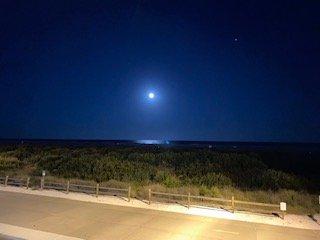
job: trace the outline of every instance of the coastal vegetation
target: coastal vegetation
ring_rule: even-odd
[[[0,175],[8,174],[19,176],[31,175],[40,177],[42,170],[46,170],[48,175],[56,178],[75,179],[99,182],[107,182],[117,184],[131,184],[136,195],[143,194],[146,188],[151,186],[161,191],[178,192],[191,191],[196,194],[218,197],[229,197],[234,194],[238,199],[249,200],[258,200],[264,202],[273,202],[286,201],[291,207],[291,212],[313,213],[320,210],[317,204],[317,195],[320,189],[319,177],[316,172],[311,172],[309,176],[300,175],[298,171],[280,167],[275,160],[270,165],[266,159],[267,154],[243,152],[221,152],[208,149],[184,149],[160,148],[156,146],[141,147],[46,147],[23,145],[25,146],[8,146],[0,148]]]

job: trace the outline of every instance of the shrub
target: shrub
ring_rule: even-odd
[[[302,183],[300,179],[296,176],[290,174],[270,169],[266,171],[262,177],[262,188],[265,189],[279,190],[280,189],[301,189],[302,187]]]
[[[180,186],[180,182],[178,178],[166,171],[159,171],[156,176],[156,181],[160,183],[169,188],[172,188]]]
[[[231,186],[232,184],[232,183],[231,179],[219,173],[214,173],[214,172],[212,173],[207,173],[206,175],[194,180],[194,184],[195,183],[199,185],[203,185],[209,187],[209,188],[215,186]]]
[[[0,157],[0,171],[4,171],[17,169],[23,164],[15,157]]]

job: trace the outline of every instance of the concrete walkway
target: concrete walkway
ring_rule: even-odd
[[[70,237],[53,233],[45,232],[22,227],[20,227],[12,225],[0,223],[0,239],[3,240],[20,240],[24,239],[41,240],[47,239],[64,240],[83,240],[79,238]]]
[[[57,198],[0,191],[0,222],[12,225],[35,230],[84,239],[117,239],[132,240],[137,239],[141,240],[148,239],[216,239],[230,240],[232,239],[259,240],[266,239],[297,240],[304,239],[313,240],[320,239],[320,231],[298,229],[237,221],[187,215],[182,214],[128,207],[84,202]]]

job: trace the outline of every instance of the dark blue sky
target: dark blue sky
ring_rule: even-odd
[[[0,137],[9,138],[153,139],[243,141],[273,141],[320,142],[320,1],[312,1],[142,1],[24,1],[2,0],[0,4]],[[148,91],[155,91],[156,97],[152,101],[147,98]]]

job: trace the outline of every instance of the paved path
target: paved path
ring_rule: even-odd
[[[72,237],[70,237],[53,233],[45,232],[28,228],[20,227],[12,225],[1,223],[0,224],[0,240],[22,240],[26,239],[39,240],[49,239],[60,240],[83,240],[83,239]]]
[[[234,239],[253,240],[271,239],[273,240],[320,239],[320,231],[306,230],[291,228],[235,221],[185,215],[181,214],[127,207],[91,203],[55,198],[18,193],[4,192],[0,192],[0,222],[2,223],[74,237],[85,239],[104,239],[130,240],[159,239],[163,240],[167,239],[171,240],[176,239],[189,239],[230,240]]]

